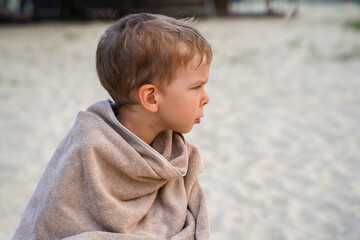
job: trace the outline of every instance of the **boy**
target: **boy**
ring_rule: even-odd
[[[96,54],[96,65],[100,82],[113,98],[114,103],[108,100],[93,104],[84,112],[79,113],[73,127],[68,134],[61,142],[48,165],[14,235],[14,239],[209,239],[209,224],[204,193],[198,181],[198,176],[202,169],[202,163],[197,149],[185,140],[182,134],[190,131],[203,115],[203,108],[209,101],[204,89],[208,76],[212,53],[210,46],[198,31],[194,29],[185,21],[154,14],[135,14],[124,17],[112,25],[100,39]]]

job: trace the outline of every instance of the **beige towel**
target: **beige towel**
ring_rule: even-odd
[[[110,101],[106,100],[92,105],[84,112],[79,113],[74,125],[67,136],[63,139],[49,162],[36,190],[23,214],[21,222],[15,233],[13,239],[44,239],[49,240],[66,238],[71,239],[209,239],[209,224],[204,193],[198,181],[198,176],[202,169],[202,163],[196,148],[187,142],[181,134],[170,131],[166,131],[159,134],[150,146],[129,131],[117,121]]]

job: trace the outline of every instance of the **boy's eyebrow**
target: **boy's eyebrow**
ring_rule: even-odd
[[[197,81],[193,84],[195,85],[206,84],[208,80],[200,80],[198,81]]]

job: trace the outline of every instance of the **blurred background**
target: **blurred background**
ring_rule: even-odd
[[[55,19],[75,19],[79,20],[100,19],[107,19],[114,20],[126,14],[137,12],[155,12],[178,17],[195,16],[205,16],[228,15],[232,12],[232,7],[239,9],[242,7],[251,6],[252,10],[256,7],[257,11],[248,11],[247,14],[259,14],[276,15],[280,14],[279,9],[284,7],[280,5],[292,5],[296,8],[298,4],[299,0],[260,0],[256,1],[230,0],[173,0],[169,1],[161,0],[105,0],[107,1],[94,0],[89,1],[81,0],[2,0],[1,9],[1,18],[3,22],[17,22],[34,20]]]
[[[95,53],[98,38],[112,22],[125,14],[140,12],[155,12],[177,17],[195,16],[194,24],[210,42],[214,52],[209,81],[206,88],[211,101],[205,108],[205,119],[186,136],[200,149],[205,169],[200,178],[207,196],[211,223],[211,239],[254,239],[258,240],[301,239],[339,239],[358,240],[360,235],[360,18],[359,1],[211,0],[177,1],[147,0],[142,1],[26,0],[0,0],[0,239],[10,239],[46,165],[58,144],[72,126],[77,113],[95,102],[109,97],[98,82],[95,69]]]

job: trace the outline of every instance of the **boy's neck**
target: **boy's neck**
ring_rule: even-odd
[[[119,113],[117,116],[118,121],[125,127],[146,143],[150,145],[155,138],[162,130],[157,129],[153,123],[151,114],[142,108],[141,105],[124,105],[119,108]]]

